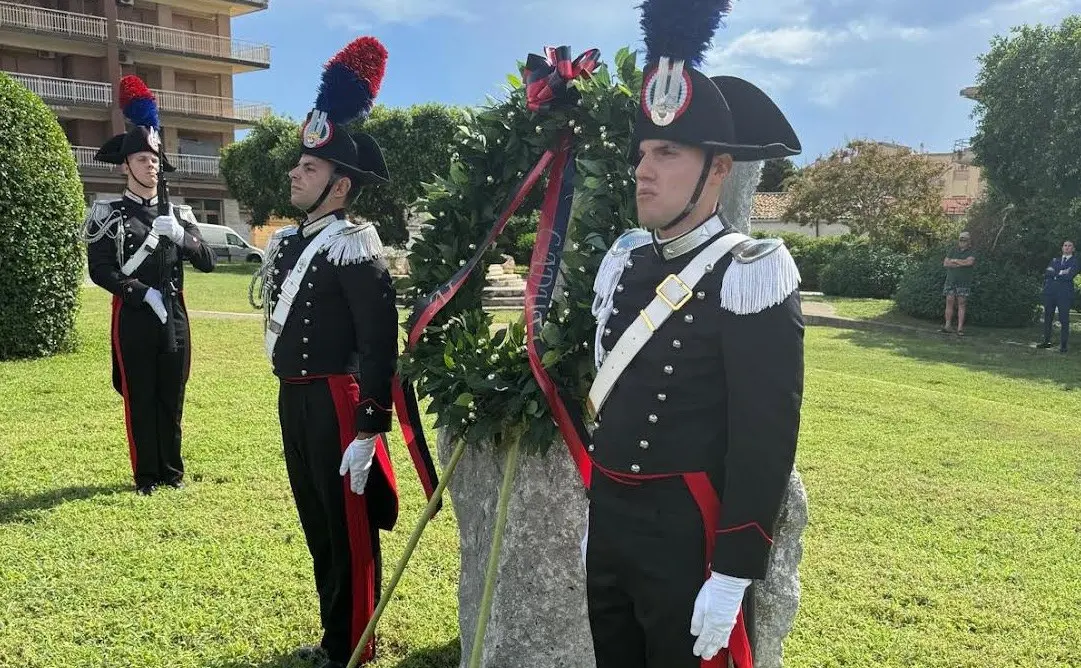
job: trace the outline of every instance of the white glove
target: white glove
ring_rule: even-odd
[[[178,245],[183,244],[184,228],[173,215],[167,216],[158,216],[154,221],[152,228],[159,236],[168,238]]]
[[[363,495],[375,450],[376,436],[365,439],[354,439],[344,452],[339,471],[340,476],[350,474],[350,488],[354,494]]]
[[[584,571],[586,567],[586,559],[588,539],[588,511],[587,513],[585,529],[581,543],[581,562]]]
[[[151,309],[162,323],[165,324],[167,317],[167,312],[160,291],[154,288],[148,288],[144,296],[144,301]]]
[[[698,637],[693,648],[694,655],[709,661],[723,648],[728,646],[730,635],[735,625],[746,588],[751,584],[751,580],[724,575],[713,571],[711,576],[703,585],[695,601],[691,624],[691,634]]]

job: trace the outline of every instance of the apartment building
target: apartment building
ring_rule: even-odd
[[[55,111],[75,153],[87,200],[117,196],[125,183],[118,169],[92,160],[97,148],[112,135],[125,131],[115,83],[128,73],[140,76],[154,92],[159,104],[165,150],[177,171],[169,176],[170,192],[175,202],[190,204],[201,221],[244,229],[237,201],[231,197],[219,171],[220,150],[234,140],[235,131],[250,124],[271,110],[268,105],[234,100],[233,75],[270,68],[270,47],[232,37],[232,18],[267,8],[267,0],[59,0],[0,0],[0,69],[34,91]]]

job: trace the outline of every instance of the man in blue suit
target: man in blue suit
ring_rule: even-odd
[[[1045,314],[1044,315],[1044,342],[1037,347],[1046,349],[1052,347],[1051,340],[1052,322],[1056,308],[1061,327],[1060,352],[1067,352],[1069,332],[1069,315],[1074,293],[1073,279],[1079,272],[1079,260],[1074,254],[1074,242],[1065,240],[1062,247],[1062,255],[1053,259],[1045,271],[1045,279],[1043,293]]]

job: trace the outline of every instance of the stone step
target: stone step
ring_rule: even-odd
[[[526,282],[517,277],[502,277],[495,279],[490,279],[486,282],[488,286],[509,287],[513,287],[520,286],[524,288]]]
[[[524,299],[520,298],[504,297],[494,297],[492,298],[482,298],[482,305],[486,307],[495,307],[511,309],[518,308],[524,308]]]
[[[524,295],[525,291],[525,285],[520,286],[487,286],[482,290],[483,294],[496,296],[517,295]]]

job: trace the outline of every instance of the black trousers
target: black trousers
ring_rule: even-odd
[[[1072,295],[1067,293],[1058,295],[1044,295],[1044,343],[1051,343],[1052,325],[1057,309],[1061,331],[1060,336],[1060,348],[1063,352],[1067,350],[1069,335],[1069,315],[1072,304]]]
[[[706,578],[705,540],[700,511],[680,478],[646,482],[636,486],[621,485],[597,474],[590,490],[589,532],[587,550],[587,600],[597,668],[699,668],[702,660],[692,653],[695,638],[690,632],[694,601]]]
[[[315,582],[320,604],[320,617],[324,634],[320,644],[332,660],[346,663],[377,603],[381,586],[382,563],[377,524],[369,519],[368,495],[355,495],[348,488],[348,477],[338,475],[343,452],[343,439],[349,443],[356,433],[341,434],[342,412],[348,411],[347,420],[351,424],[356,406],[343,407],[340,395],[336,402],[331,379],[316,379],[308,382],[281,381],[279,392],[279,414],[288,476],[302,527],[313,562]],[[374,462],[368,486],[378,477]],[[371,659],[375,644],[366,652],[365,661]]]
[[[185,390],[190,371],[190,339],[186,315],[179,306],[174,312],[177,335],[175,353],[168,350],[164,327],[148,306],[130,307],[114,297],[112,327],[113,387],[123,396],[129,453],[136,486],[180,482],[185,474],[182,456],[182,420]]]

